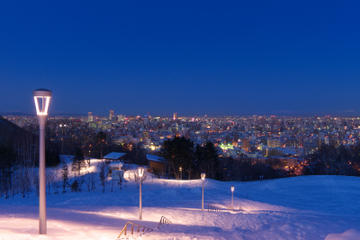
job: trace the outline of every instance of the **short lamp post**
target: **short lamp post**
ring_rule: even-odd
[[[205,173],[201,173],[202,187],[202,211],[204,211],[204,187],[206,175]]]
[[[235,187],[233,186],[232,185],[230,189],[232,194],[231,201],[231,206],[233,210],[234,208],[234,195]]]
[[[46,188],[45,165],[45,125],[51,98],[52,96],[52,92],[46,89],[38,89],[33,91],[34,100],[37,114],[39,122],[39,234],[46,234],[47,230],[46,221]]]
[[[182,166],[179,167],[180,176],[180,180],[182,180],[182,169],[183,171]]]
[[[142,182],[144,178],[144,168],[140,167],[136,170],[138,170],[139,184],[139,219],[142,220]]]

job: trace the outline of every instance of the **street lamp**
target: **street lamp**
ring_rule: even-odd
[[[39,122],[39,234],[46,234],[47,230],[46,223],[46,189],[45,166],[45,126],[52,93],[50,90],[44,89],[38,89],[33,91],[33,95],[37,114]]]
[[[136,170],[138,170],[139,184],[139,219],[142,220],[142,183],[144,175],[144,168],[142,167],[140,167]]]
[[[233,198],[235,187],[233,186],[231,186],[231,189],[230,187],[232,195],[231,202],[232,209],[234,209],[234,203]]]
[[[182,170],[183,170],[181,166],[179,167],[180,177],[181,181],[182,179]]]
[[[202,211],[204,211],[204,186],[206,175],[205,173],[201,173],[202,187]]]

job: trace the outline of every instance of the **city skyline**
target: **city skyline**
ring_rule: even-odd
[[[33,114],[34,110],[30,100],[32,91],[37,88],[50,88],[54,94],[51,110],[51,114],[85,114],[90,111],[96,114],[107,114],[109,109],[129,115],[147,114],[156,115],[170,115],[174,112],[184,115],[217,115],[278,114],[293,115],[358,114],[360,109],[359,82],[359,47],[360,33],[355,31],[359,18],[355,6],[344,3],[291,3],[284,1],[273,3],[262,1],[260,3],[232,3],[220,6],[213,2],[197,3],[184,2],[180,4],[165,2],[151,4],[144,2],[124,3],[112,2],[106,5],[72,3],[71,7],[49,3],[3,2],[1,8],[0,20],[7,23],[1,26],[0,37],[0,77],[2,84],[0,91],[0,113],[18,112]]]
[[[150,239],[157,240],[216,239],[233,240],[256,239],[360,239],[360,101],[360,20],[360,3],[344,1],[291,1],[287,0],[223,1],[171,1],[167,0],[93,1],[33,1],[0,1],[0,239],[87,239]]]

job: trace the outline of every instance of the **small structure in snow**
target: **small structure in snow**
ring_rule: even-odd
[[[154,173],[156,175],[160,176],[164,176],[166,172],[166,160],[162,157],[150,154],[147,154],[146,157],[149,162],[149,164],[150,172]]]
[[[112,152],[108,154],[103,157],[105,160],[110,161],[119,161],[123,159],[123,158],[126,154],[127,153],[116,152]]]

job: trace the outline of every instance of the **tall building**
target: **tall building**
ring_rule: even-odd
[[[280,139],[276,138],[270,138],[268,139],[267,140],[267,146],[270,148],[277,148],[281,147],[281,144]]]
[[[242,145],[241,147],[244,151],[249,152],[250,152],[251,148],[250,142],[249,139],[242,139]]]
[[[324,144],[329,145],[330,145],[330,140],[329,136],[325,136],[324,139]]]
[[[109,113],[109,120],[113,120],[114,116],[114,110],[110,110]]]
[[[177,120],[177,113],[175,113],[177,112],[173,113],[173,119],[174,121]]]
[[[117,121],[119,122],[123,120],[124,118],[124,116],[122,115],[117,115]]]
[[[92,112],[88,112],[88,122],[93,122],[94,119],[93,116]]]

